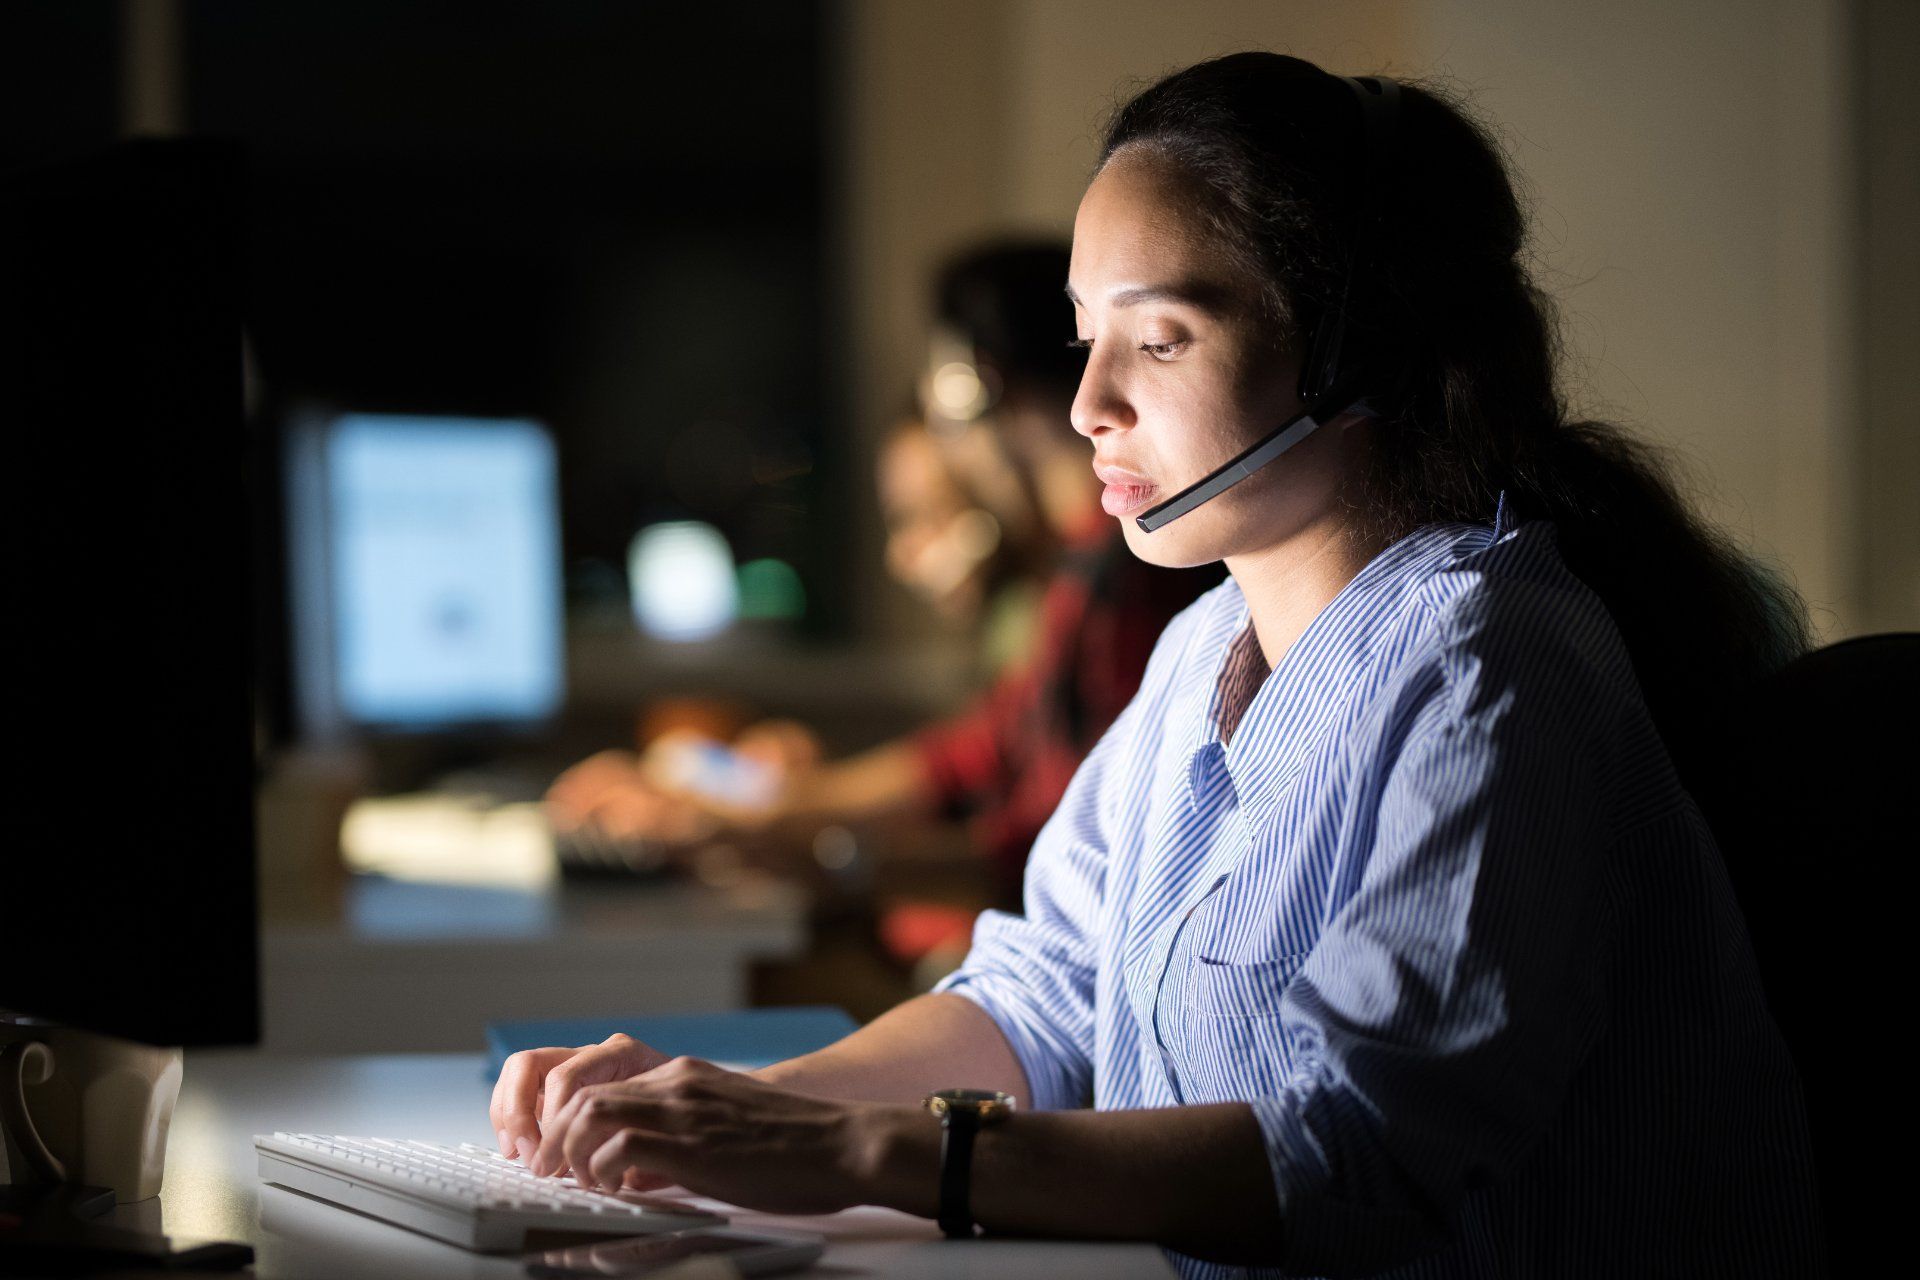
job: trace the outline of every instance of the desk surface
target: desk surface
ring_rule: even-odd
[[[621,942],[643,934],[685,945],[716,936],[773,946],[790,944],[801,932],[809,904],[806,893],[795,885],[762,876],[722,890],[679,880],[627,883],[614,879],[522,888],[404,881],[369,875],[349,878],[339,917],[322,922],[271,923],[266,934],[271,944],[295,949],[349,944],[372,949],[457,942],[516,947],[584,938]]]
[[[262,934],[265,1046],[279,1053],[379,1053],[478,1050],[488,1023],[542,1017],[593,1017],[636,1012],[706,1012],[746,1007],[750,963],[793,956],[805,948],[807,903],[802,891],[776,882],[756,880],[725,891],[692,885],[568,885],[540,891],[397,882],[364,877],[350,885],[343,919],[323,924],[269,925]]]
[[[485,1108],[491,1087],[480,1054],[333,1057],[269,1055],[250,1051],[190,1051],[169,1147],[164,1188],[159,1200],[117,1209],[118,1221],[172,1234],[248,1241],[256,1250],[256,1271],[261,1277],[472,1277],[478,1280],[526,1276],[520,1259],[479,1255],[258,1182],[251,1135],[275,1130],[414,1138],[446,1142],[491,1143]],[[941,1278],[1091,1276],[1163,1280],[1174,1273],[1161,1251],[1150,1246],[1037,1241],[942,1242],[932,1222],[869,1207],[821,1218],[784,1218],[732,1211],[735,1225],[816,1231],[829,1237],[828,1253],[812,1274]]]

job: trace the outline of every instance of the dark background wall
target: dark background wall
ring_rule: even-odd
[[[842,491],[847,460],[836,452],[835,309],[827,283],[829,111],[823,5],[804,2],[653,4],[380,3],[369,0],[192,0],[178,5],[177,77],[182,132],[241,139],[251,161],[247,306],[261,448],[270,454],[276,425],[298,405],[538,416],[560,442],[565,542],[574,596],[617,593],[626,540],[645,521],[680,514],[719,524],[742,560],[773,554],[797,565],[809,591],[808,627],[818,634],[841,620],[839,523],[806,515]],[[0,167],[44,162],[109,145],[126,119],[122,6],[100,0],[34,0],[0,7]]]

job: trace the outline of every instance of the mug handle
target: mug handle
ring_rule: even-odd
[[[34,1073],[31,1084],[42,1084],[51,1076],[54,1066],[52,1051],[43,1041],[17,1041],[0,1048],[0,1138],[10,1139],[7,1148],[19,1150],[28,1168],[26,1178],[14,1174],[15,1184],[33,1181],[58,1184],[68,1181],[65,1167],[50,1151],[33,1126],[25,1104],[25,1089],[30,1071]]]

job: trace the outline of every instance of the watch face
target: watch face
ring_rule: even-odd
[[[950,1111],[974,1113],[983,1116],[997,1117],[1013,1109],[1015,1101],[1011,1095],[991,1090],[969,1089],[943,1089],[929,1095],[925,1100],[925,1107],[937,1115],[943,1115]]]

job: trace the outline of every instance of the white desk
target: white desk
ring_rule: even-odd
[[[746,1007],[748,968],[754,960],[789,958],[805,948],[806,896],[794,887],[763,880],[724,891],[688,884],[572,885],[550,890],[517,890],[406,883],[359,876],[347,895],[344,920],[318,925],[267,925],[262,940],[264,1047],[277,1053],[357,1053],[465,1051],[481,1047],[486,1023],[503,1020],[725,1010]]]
[[[157,1201],[115,1210],[116,1221],[173,1234],[244,1241],[255,1247],[257,1275],[268,1278],[451,1277],[478,1280],[524,1280],[520,1259],[482,1256],[258,1182],[251,1135],[276,1130],[417,1138],[437,1141],[492,1143],[485,1110],[490,1091],[480,1054],[356,1057],[277,1056],[249,1051],[190,1052],[169,1148],[164,1189]],[[1119,1280],[1164,1280],[1175,1273],[1160,1251],[1150,1246],[1007,1240],[944,1242],[932,1222],[872,1207],[820,1218],[782,1218],[734,1211],[737,1225],[816,1231],[829,1237],[829,1250],[812,1275],[922,1277],[943,1280],[1094,1276]]]

